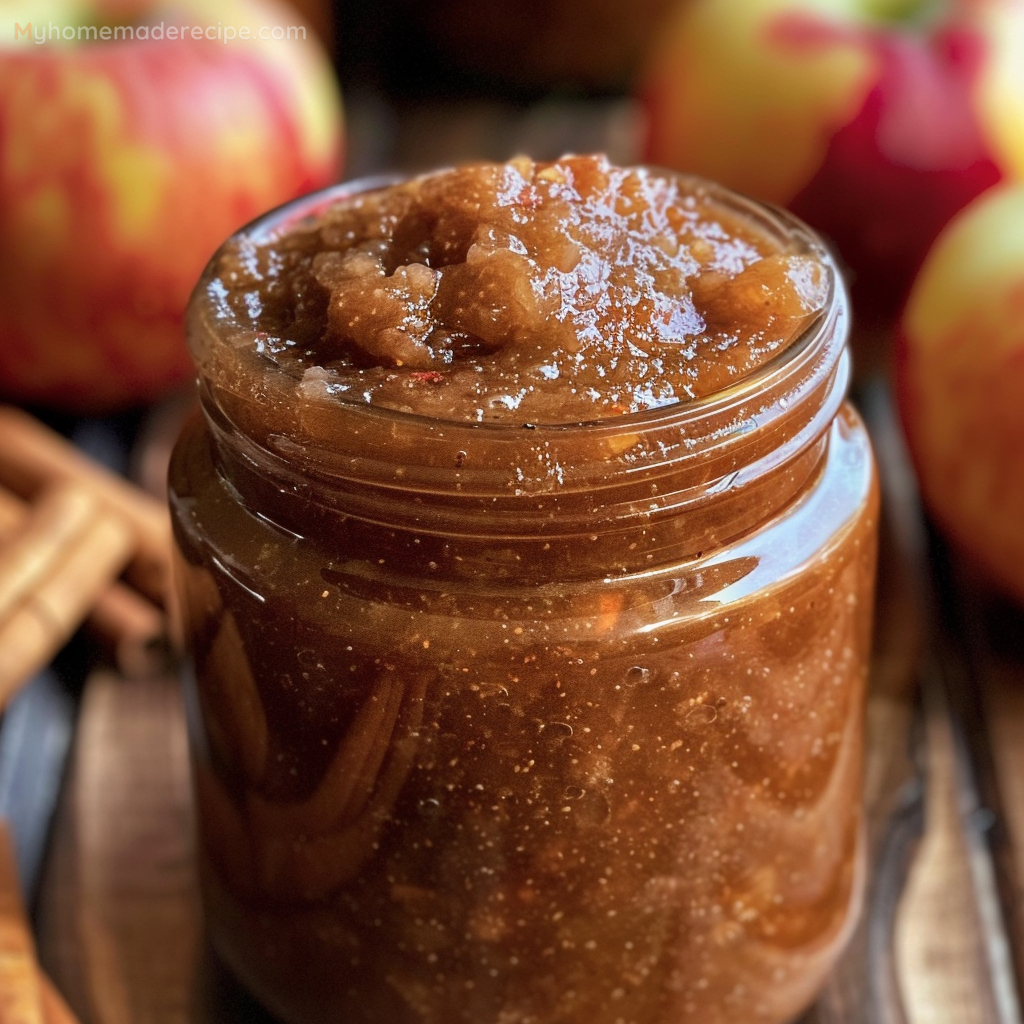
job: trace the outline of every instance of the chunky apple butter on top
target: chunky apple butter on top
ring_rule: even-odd
[[[847,301],[832,260],[800,222],[708,183],[657,170],[616,168],[600,157],[568,157],[552,163],[476,164],[393,184],[357,183],[301,199],[230,238],[208,266],[190,307],[190,342],[200,373],[203,414],[181,437],[170,469],[177,584],[193,674],[187,685],[201,875],[210,939],[234,973],[287,1024],[783,1024],[811,1001],[847,937],[860,899],[862,699],[869,639],[877,498],[871,451],[861,421],[845,402]]]
[[[618,169],[601,158],[577,157],[541,165],[527,160],[465,167],[361,195],[327,210],[316,225],[266,242],[242,237],[226,248],[216,265],[220,283],[239,320],[259,327],[266,355],[319,388],[384,407],[448,419],[484,421],[577,422],[649,409],[714,393],[750,373],[784,347],[826,305],[828,281],[815,255],[778,249],[778,239],[718,208],[710,195],[644,169]]]

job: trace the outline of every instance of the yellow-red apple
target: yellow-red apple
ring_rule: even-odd
[[[1019,599],[1024,600],[1024,249],[1024,182],[997,186],[972,202],[949,223],[928,255],[913,286],[902,318],[897,355],[897,380],[901,413],[926,505],[941,528]]]
[[[266,209],[335,180],[341,172],[342,126],[339,94],[325,52],[289,7],[266,0],[93,0],[88,4],[26,2],[0,30],[0,120],[0,394],[11,399],[81,411],[100,411],[149,401],[193,374],[181,328],[187,297],[209,255],[228,234]]]
[[[948,219],[972,198],[1001,180],[1024,173],[1024,9],[1020,0],[682,0],[651,55],[640,86],[649,126],[645,157],[651,162],[705,174],[753,196],[786,206],[833,239],[852,272],[855,307],[870,315],[895,316],[925,252]]]

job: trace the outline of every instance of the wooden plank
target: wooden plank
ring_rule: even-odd
[[[955,585],[954,620],[956,633],[966,654],[964,697],[972,716],[974,756],[978,766],[983,804],[976,810],[975,832],[991,852],[996,882],[1008,928],[1007,956],[1015,967],[1018,1014],[1024,976],[1024,609],[998,593],[955,556],[949,562],[949,571]]]
[[[176,679],[167,677],[129,682],[102,672],[88,681],[81,714],[76,755],[66,801],[60,811],[57,850],[51,877],[42,901],[40,930],[47,967],[84,1020],[100,1024],[183,1024],[191,1019],[191,986],[203,944],[191,837],[191,811],[185,728]]]
[[[990,1024],[1000,1019],[987,976],[981,917],[971,871],[970,852],[962,826],[961,796],[956,767],[957,754],[949,714],[940,700],[928,699],[925,710],[927,781],[925,833],[912,867],[898,917],[894,947],[894,955],[908,1024]]]

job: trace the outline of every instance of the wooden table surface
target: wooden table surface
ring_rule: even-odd
[[[883,525],[875,642],[868,707],[868,755],[865,780],[871,869],[866,913],[846,955],[804,1024],[1021,1024],[1019,997],[1024,971],[1024,625],[1021,610],[1007,607],[949,561],[924,528],[886,390],[877,384],[862,389],[857,399],[871,426],[883,477]],[[267,1020],[205,951],[192,852],[192,817],[183,713],[175,675],[128,679],[104,670],[88,676],[77,715],[73,753],[60,796],[36,914],[40,958],[85,1024],[259,1024]],[[628,110],[616,105],[592,112],[551,104],[544,111],[509,114],[499,132],[494,112],[469,108],[439,131],[436,118],[412,112],[398,132],[370,103],[350,108],[354,175],[387,166],[427,166],[473,156],[556,155],[570,136],[576,149],[606,149],[619,161],[631,158],[636,128]]]

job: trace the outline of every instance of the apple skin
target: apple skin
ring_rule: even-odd
[[[183,337],[183,313],[191,290],[210,255],[228,234],[267,209],[338,179],[343,157],[341,99],[325,54],[310,32],[306,41],[141,40],[74,44],[20,42],[0,52],[0,266],[0,395],[18,402],[93,414],[149,402],[195,376]],[[169,24],[270,26],[299,23],[293,10],[260,0],[218,0],[199,10],[149,8],[147,20]]]
[[[897,347],[897,392],[902,420],[926,506],[940,529],[1018,600],[1024,602],[1024,403],[1024,183],[1006,183],[984,193],[959,213],[939,236],[914,283],[900,323]]]
[[[1024,174],[1024,78],[1018,69],[1024,46],[1024,5],[1017,0],[942,0],[922,22],[871,18],[866,0],[684,0],[661,36],[638,87],[648,123],[646,161],[705,174],[740,191],[786,207],[833,240],[851,271],[855,309],[867,320],[889,322],[898,314],[917,268],[944,224],[971,199],[999,181]]]

